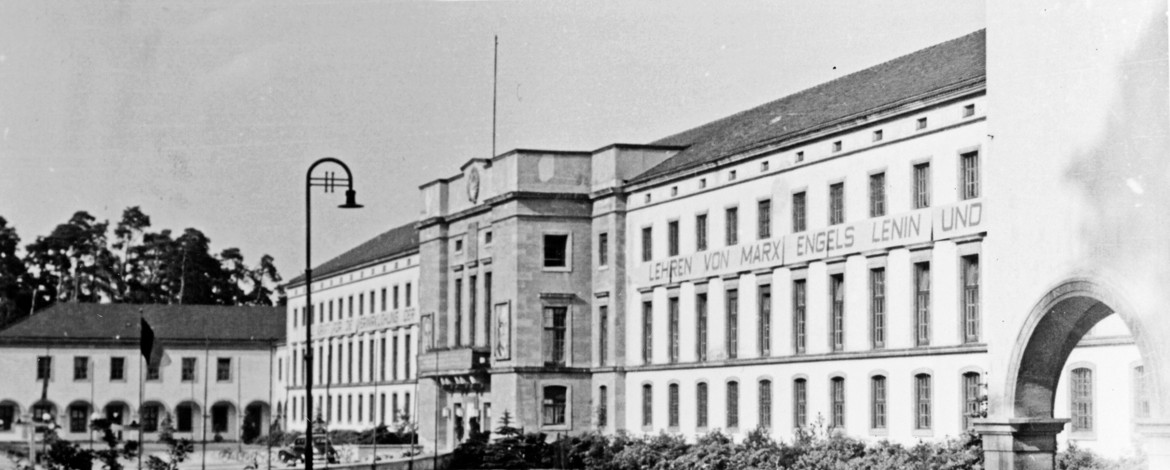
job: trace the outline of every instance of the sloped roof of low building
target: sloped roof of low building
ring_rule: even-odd
[[[404,254],[418,249],[419,244],[418,231],[414,222],[391,229],[324,263],[313,268],[313,275],[315,279],[321,279],[340,272],[375,261]],[[290,280],[286,287],[291,287],[304,284],[304,274]]]
[[[279,342],[285,339],[285,311],[282,307],[188,305],[59,303],[22,320],[0,331],[0,343],[21,341],[124,342],[136,342],[140,337],[140,316],[146,320],[161,341],[176,340],[188,342],[209,341],[215,342],[236,341]]]
[[[838,123],[896,107],[967,84],[985,81],[986,71],[985,29],[935,45],[784,97],[762,105],[653,142],[652,145],[687,146],[684,150],[634,178],[631,182],[640,182],[703,165],[748,150],[785,141]]]

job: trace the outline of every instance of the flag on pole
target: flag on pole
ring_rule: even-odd
[[[170,360],[161,343],[157,338],[150,324],[142,317],[141,322],[140,349],[149,366],[155,366],[159,367],[168,365]]]

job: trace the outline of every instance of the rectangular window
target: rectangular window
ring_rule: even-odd
[[[832,143],[832,152],[835,153],[840,152],[843,148],[843,142],[841,141],[836,141]]]
[[[727,427],[730,429],[738,428],[739,424],[739,395],[738,382],[730,381],[727,385],[726,407]]]
[[[886,215],[885,173],[876,173],[869,176],[870,217],[880,217]]]
[[[971,429],[975,418],[982,417],[982,392],[981,377],[979,373],[975,372],[963,373],[963,401],[964,405],[963,426],[964,430]]]
[[[1077,368],[1072,371],[1072,377],[1070,389],[1071,396],[1070,405],[1071,428],[1073,432],[1090,432],[1094,430],[1093,415],[1093,370],[1086,368]]]
[[[966,342],[971,343],[979,342],[981,325],[979,282],[979,260],[978,255],[964,256],[961,260],[963,291],[963,297],[964,337]]]
[[[1134,414],[1134,418],[1149,418],[1151,410],[1149,387],[1149,380],[1142,364],[1133,368],[1133,393],[1134,403],[1133,408]]]
[[[598,352],[599,364],[603,366],[607,364],[608,360],[608,305],[603,305],[599,307],[598,334]]]
[[[928,346],[930,342],[930,267],[929,263],[916,263],[914,267],[915,303],[915,342],[916,346]]]
[[[708,345],[708,314],[707,293],[696,294],[696,357],[699,362],[705,362],[707,359]]]
[[[231,358],[217,358],[217,381],[222,382],[226,382],[231,380]]]
[[[927,118],[925,117],[921,117],[923,118],[918,118],[916,122],[916,130],[923,130],[927,128]]]
[[[359,383],[363,381],[364,359],[365,355],[364,346],[364,342],[359,339],[357,343],[358,347],[357,356],[357,377],[355,381],[351,374],[351,382],[355,382]],[[352,343],[350,346],[350,353],[352,354]],[[352,364],[352,357],[350,363]]]
[[[642,425],[645,427],[650,427],[653,425],[652,404],[653,406],[652,387],[650,384],[644,384],[642,387]]]
[[[793,194],[792,207],[792,230],[794,233],[806,231],[807,230],[806,219],[806,194],[804,191]]]
[[[110,381],[118,381],[125,380],[124,369],[125,359],[122,357],[111,357],[110,364]]]
[[[392,305],[395,310],[399,309],[399,285],[394,285],[392,289],[393,294],[392,297]]]
[[[89,376],[89,358],[84,356],[74,357],[73,372],[74,380],[88,380]]]
[[[874,130],[872,134],[872,141],[874,142],[878,142],[882,140],[883,140],[883,130],[878,129],[880,130]]]
[[[653,258],[652,243],[652,227],[644,227],[642,230],[642,261],[649,261]]]
[[[362,293],[358,295],[358,307],[357,311],[359,316],[364,314],[365,310],[365,295],[366,294]],[[371,304],[373,301],[371,298]]]
[[[830,341],[833,351],[840,351],[844,349],[844,297],[845,293],[844,284],[844,274],[830,275],[831,314],[830,323]]]
[[[411,361],[415,359],[411,352],[412,346],[412,340],[411,342],[412,335],[408,333],[405,335],[404,344],[404,373],[405,377],[410,378],[412,377],[411,368]]]
[[[980,197],[981,190],[980,185],[979,153],[976,151],[961,154],[961,173],[962,177],[961,186],[961,199],[966,200]]]
[[[399,349],[399,339],[397,335],[395,335],[392,340],[392,348],[391,350],[392,360],[391,364],[392,380],[399,380],[398,365],[399,361],[399,357],[398,353]]]
[[[381,311],[386,312],[388,305],[387,300],[388,296],[388,292],[387,288],[381,288]]]
[[[672,428],[677,428],[679,425],[679,386],[677,383],[673,383],[668,386],[668,405],[669,409],[668,420],[668,426]]]
[[[697,397],[696,401],[697,409],[697,428],[704,428],[708,427],[708,386],[706,382],[701,382],[697,384]]]
[[[769,380],[762,380],[759,382],[758,401],[758,407],[759,413],[758,426],[767,429],[771,428],[772,424],[772,382]]]
[[[795,155],[795,163],[799,163],[804,161],[804,152],[802,151],[798,151]]]
[[[871,321],[870,325],[871,333],[871,344],[874,349],[884,348],[885,344],[886,306],[885,293],[886,289],[885,284],[885,272],[884,268],[879,268],[870,270],[870,307]]]
[[[642,359],[644,364],[651,364],[653,357],[653,307],[651,301],[644,301],[642,312],[642,337],[643,341],[642,348]]]
[[[962,117],[966,118],[974,116],[975,112],[975,104],[968,104],[964,106],[962,112]]]
[[[193,382],[195,378],[196,358],[192,357],[182,357],[181,372],[181,382]]]
[[[727,246],[737,245],[738,241],[738,207],[732,207],[725,210],[725,241]]]
[[[142,412],[141,423],[143,432],[157,432],[159,420],[159,407],[155,405],[146,405],[141,408]]]
[[[567,387],[561,386],[550,386],[544,387],[543,408],[543,425],[562,425],[566,424],[567,392]]]
[[[803,354],[806,350],[806,281],[802,279],[793,282],[793,341],[794,351],[798,354]]]
[[[886,380],[884,376],[875,376],[871,378],[871,429],[886,429]]]
[[[771,356],[771,339],[772,311],[771,306],[772,300],[771,285],[760,285],[758,293],[758,324],[757,339],[760,356]]]
[[[607,425],[608,417],[608,391],[607,386],[599,386],[599,393],[597,417],[597,426],[604,429]]]
[[[566,366],[566,353],[567,307],[544,307],[544,329],[545,361],[546,365],[553,366]]]
[[[831,381],[831,428],[844,428],[845,424],[845,389],[844,378],[840,377],[834,377]]]
[[[917,414],[916,416],[915,429],[924,430],[931,430],[931,376],[926,374],[920,374],[915,377],[915,399]]]
[[[568,245],[569,237],[567,234],[544,234],[544,267],[549,268],[568,268],[568,257],[569,249]]]
[[[672,221],[668,222],[668,256],[677,256],[679,253],[679,223],[676,219]]]
[[[771,199],[765,199],[758,201],[757,219],[758,225],[758,239],[765,239],[770,238],[772,233],[771,222]]]
[[[707,214],[701,214],[696,216],[696,251],[705,251],[708,247],[708,221]]]
[[[799,428],[804,428],[807,424],[807,381],[804,379],[796,379],[793,384],[793,415],[794,427]]]
[[[476,345],[476,332],[478,323],[477,312],[477,297],[478,287],[477,276],[471,275],[469,278],[468,292],[469,296],[468,307],[468,334],[469,338],[468,345]]]
[[[38,356],[36,363],[36,380],[41,381],[51,379],[52,357],[48,356]]]
[[[463,318],[462,299],[463,283],[462,279],[454,279],[454,297],[453,302],[454,324],[453,333],[454,345],[458,346],[462,345],[462,328]]]
[[[680,355],[679,306],[679,299],[676,297],[671,297],[668,302],[669,310],[669,326],[670,356],[669,358],[671,363],[677,363]]]
[[[157,381],[161,380],[160,369],[160,364],[150,364],[148,363],[146,367],[146,381]]]
[[[408,281],[405,285],[404,296],[404,301],[405,307],[410,307],[412,304],[412,284]]]
[[[921,163],[913,166],[913,208],[918,209],[930,207],[930,167],[929,163]]]
[[[350,383],[354,382],[353,371],[353,360],[354,356],[353,351],[353,343],[349,342],[346,346],[345,358],[344,358],[346,365],[346,370],[345,371],[347,382]],[[341,351],[338,352],[341,354]]]
[[[608,266],[608,233],[600,233],[598,236],[598,266]]]
[[[734,289],[726,290],[726,324],[725,329],[726,335],[725,342],[727,350],[727,358],[732,359],[737,358],[738,350],[738,290]]]
[[[836,183],[829,186],[829,225],[834,225],[843,223],[845,219],[844,200],[844,187],[843,183]]]

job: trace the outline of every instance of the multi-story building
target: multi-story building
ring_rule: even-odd
[[[265,434],[283,410],[278,391],[284,388],[284,360],[278,352],[284,341],[283,309],[270,307],[235,307],[176,305],[58,304],[0,331],[0,370],[5,380],[0,381],[0,441],[25,441],[30,428],[16,424],[42,421],[46,413],[58,426],[62,436],[71,440],[92,440],[88,422],[95,417],[109,418],[128,440],[137,438],[136,431],[126,429],[130,424],[140,424],[146,440],[155,440],[164,422],[169,422],[177,437],[211,440],[217,435],[226,440],[249,439]],[[167,358],[153,367],[146,363],[140,351],[140,317],[150,325]],[[278,404],[273,414],[272,403]]]
[[[389,230],[313,269],[312,307],[306,305],[305,279],[302,275],[289,282],[286,326],[288,333],[287,357],[289,385],[285,391],[290,429],[303,430],[309,420],[322,419],[330,429],[368,429],[380,424],[414,422],[417,370],[419,262],[417,232],[413,223]],[[313,416],[307,416],[306,407],[304,358],[309,347],[313,348]],[[306,346],[305,329],[309,315],[314,315],[312,323],[313,345]]]
[[[422,185],[425,208],[420,230],[422,332],[420,399],[421,439],[449,449],[473,430],[493,429],[506,411],[521,428],[553,434],[587,430],[679,433],[690,436],[719,429],[737,438],[760,426],[779,439],[819,419],[838,432],[871,439],[940,439],[967,431],[983,411],[989,360],[987,337],[998,332],[983,310],[983,279],[996,260],[984,248],[996,207],[985,198],[983,169],[990,155],[984,34],[981,30],[647,145],[611,145],[593,152],[513,151],[489,160],[470,160],[459,175]],[[1122,322],[1112,320],[1087,335],[1069,359],[1061,403],[1074,424],[1063,436],[1106,451],[1128,448],[1130,432],[1098,433],[1104,426],[1131,425],[1141,417],[1142,362]],[[1099,413],[1102,395],[1134,402],[1133,413]]]

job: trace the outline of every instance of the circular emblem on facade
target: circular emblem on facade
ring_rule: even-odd
[[[467,188],[467,195],[470,202],[475,203],[478,197],[480,188],[480,176],[477,168],[472,167],[468,175]]]

